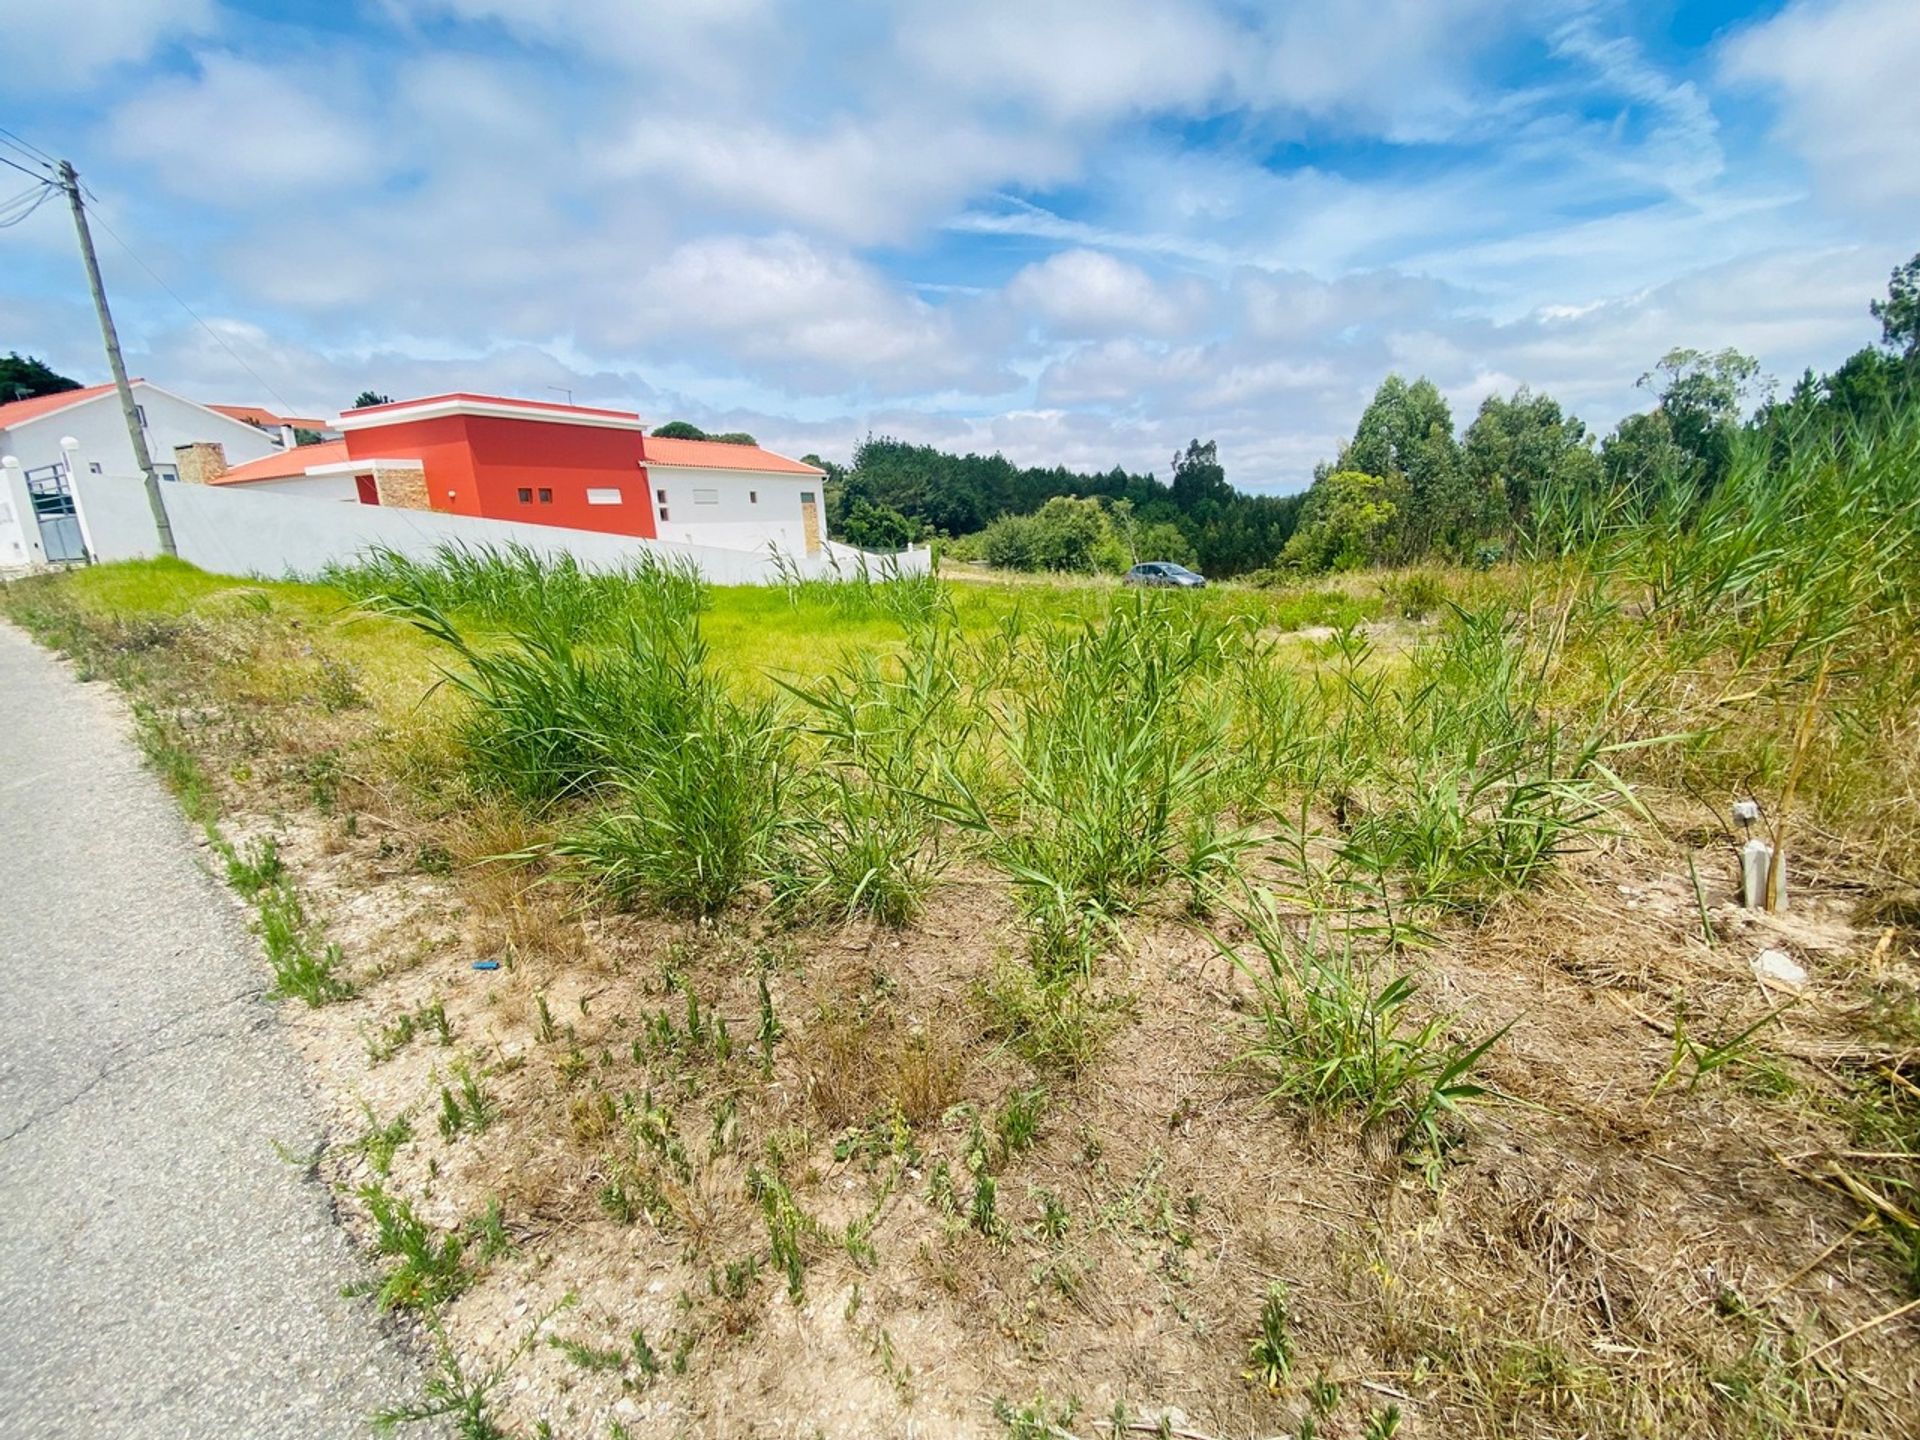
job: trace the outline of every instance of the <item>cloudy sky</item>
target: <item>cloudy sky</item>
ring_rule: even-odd
[[[1108,0],[64,0],[0,6],[0,48],[12,77],[0,126],[79,167],[111,232],[97,238],[131,366],[197,398],[334,413],[365,386],[403,396],[456,387],[636,407],[650,423],[680,416],[843,459],[868,431],[1041,462],[1157,469],[1190,436],[1218,438],[1231,480],[1248,490],[1295,490],[1333,449],[1387,370],[1433,377],[1465,420],[1484,393],[1530,382],[1602,428],[1646,401],[1632,381],[1671,345],[1740,346],[1779,376],[1830,364],[1875,336],[1864,304],[1920,245],[1920,2],[1901,0],[1625,4],[1599,0],[1375,0],[1374,4]],[[105,377],[65,208],[52,203],[0,235],[0,340],[88,380]],[[0,201],[30,180],[0,167]]]

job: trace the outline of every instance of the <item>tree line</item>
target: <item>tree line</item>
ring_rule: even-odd
[[[807,456],[825,470],[829,530],[852,544],[885,550],[933,536],[948,537],[950,552],[1011,569],[1118,570],[1141,559],[1176,560],[1217,576],[1317,573],[1426,559],[1491,564],[1516,540],[1672,500],[1708,497],[1724,476],[1744,433],[1781,444],[1810,425],[1845,431],[1920,401],[1920,254],[1892,273],[1887,296],[1868,305],[1883,334],[1824,377],[1808,370],[1783,398],[1772,394],[1754,359],[1735,350],[1673,349],[1639,380],[1655,403],[1599,436],[1549,395],[1522,386],[1509,395],[1488,396],[1459,436],[1447,400],[1429,379],[1388,375],[1364,410],[1351,439],[1318,468],[1305,494],[1277,497],[1243,494],[1229,485],[1214,442],[1195,440],[1173,459],[1169,482],[1117,468],[1103,474],[1015,465],[1000,455],[953,454],[928,446],[871,436],[856,449],[850,468]]]
[[[1291,534],[1303,497],[1250,496],[1229,485],[1214,442],[1195,439],[1171,461],[1169,481],[1116,468],[1091,475],[1060,467],[1019,467],[1001,455],[955,454],[890,438],[868,438],[856,448],[850,468],[807,457],[830,472],[825,487],[829,531],[855,545],[886,549],[935,535],[956,540],[953,551],[1012,568],[1082,570],[1123,568],[1139,559],[1176,560],[1222,575],[1243,573],[1268,563]]]

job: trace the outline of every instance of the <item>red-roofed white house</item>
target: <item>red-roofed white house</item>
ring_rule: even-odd
[[[77,439],[76,461],[83,473],[138,474],[116,388],[109,383],[0,405],[0,453],[15,455],[28,473],[61,462],[61,438]],[[251,425],[138,379],[129,382],[152,460],[164,479],[178,479],[175,449],[196,444],[222,444],[231,463],[250,461],[277,452],[278,439]]]
[[[819,554],[824,540],[822,470],[752,445],[647,437],[637,413],[457,392],[349,411],[335,422],[344,439],[277,453],[241,466],[208,465],[200,476],[206,483],[538,524],[748,551],[780,550],[794,556]]]
[[[0,404],[0,456],[16,459],[0,482],[0,569],[78,558],[80,533],[63,471],[68,458],[60,442],[73,439],[72,464],[80,475],[132,475],[138,473],[117,390],[110,383]],[[181,450],[191,455],[215,446],[234,459],[249,461],[278,452],[277,439],[250,425],[136,378],[130,384],[152,461],[163,479],[180,479]]]

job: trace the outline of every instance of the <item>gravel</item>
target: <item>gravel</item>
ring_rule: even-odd
[[[16,630],[0,622],[0,1103],[0,1434],[9,1437],[364,1437],[374,1410],[419,1393],[419,1361],[364,1299],[343,1299],[342,1285],[365,1274],[336,1223],[325,1187],[279,1153],[311,1157],[323,1138],[301,1066],[264,992],[266,976],[235,902],[205,872],[202,849],[169,795],[141,764],[123,706],[105,685],[83,685]]]

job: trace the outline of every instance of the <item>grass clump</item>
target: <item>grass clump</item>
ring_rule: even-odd
[[[774,882],[776,892],[791,904],[853,918],[862,914],[895,928],[912,921],[943,864],[935,808],[923,790],[942,759],[965,745],[969,726],[959,712],[958,658],[949,632],[929,628],[915,632],[896,666],[864,653],[817,687],[785,686],[811,715],[810,733],[819,746],[818,761],[798,778],[790,796],[792,815],[783,828]]]
[[[1235,631],[1170,597],[1131,596],[1115,602],[1104,615],[1076,627],[1043,632],[1029,649],[1015,650],[1008,659],[1004,700],[992,709],[1012,779],[1004,797],[955,780],[952,818],[987,837],[990,855],[1008,876],[1030,924],[1034,959],[1047,976],[1089,968],[1117,918],[1176,869],[1183,818],[1204,800],[1224,733],[1199,697],[1205,679],[1220,669]]]
[[[349,997],[355,992],[343,974],[344,962],[339,944],[323,939],[323,927],[309,917],[297,891],[284,876],[256,893],[257,917],[255,927],[275,979],[269,993],[273,998],[300,999],[313,1008]]]
[[[466,1289],[476,1277],[466,1262],[467,1240],[460,1232],[437,1232],[420,1218],[406,1199],[389,1194],[380,1184],[367,1184],[358,1192],[374,1225],[374,1247],[378,1255],[393,1262],[384,1277],[367,1287],[382,1310],[406,1309],[431,1313]]]
[[[1355,1114],[1363,1126],[1392,1125],[1400,1150],[1421,1161],[1433,1179],[1461,1109],[1487,1093],[1473,1077],[1485,1056],[1510,1025],[1470,1043],[1449,1040],[1447,1016],[1413,1017],[1410,1007],[1417,987],[1405,973],[1379,982],[1347,938],[1330,935],[1323,924],[1311,923],[1298,935],[1268,903],[1259,903],[1243,915],[1258,962],[1223,944],[1222,951],[1254,983],[1258,1031],[1240,1059],[1267,1083],[1267,1097],[1320,1115]]]
[[[1287,1287],[1276,1282],[1269,1287],[1260,1309],[1255,1337],[1249,1349],[1249,1358],[1253,1367],[1251,1376],[1270,1389],[1276,1389],[1290,1378],[1293,1367],[1293,1345],[1291,1337]]]
[[[353,565],[326,567],[321,580],[360,601],[464,614],[492,628],[515,631],[537,623],[585,638],[615,632],[629,619],[656,609],[696,612],[708,602],[705,583],[691,565],[646,555],[620,566],[587,568],[566,550],[540,554],[522,543],[498,547],[443,544],[421,561],[388,548],[374,548]]]

